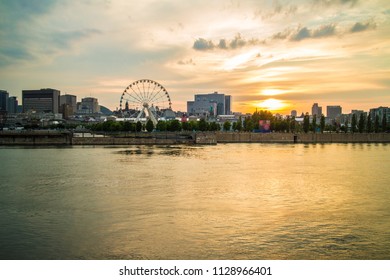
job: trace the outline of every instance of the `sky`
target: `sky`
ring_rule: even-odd
[[[319,103],[325,113],[327,105],[341,105],[345,114],[354,109],[366,110],[380,106],[390,106],[390,0],[304,0],[284,1],[280,0],[196,1],[170,0],[166,1],[90,0],[11,0],[0,0],[0,88],[21,99],[21,92],[25,89],[56,88],[63,94],[75,94],[79,99],[90,96],[98,98],[100,104],[113,109],[119,107],[120,96],[128,85],[140,79],[152,79],[166,88],[172,101],[172,110],[186,111],[186,103],[194,98],[195,94],[217,92],[232,95],[232,108],[234,112],[252,113],[257,109],[268,109],[275,113],[288,114],[294,109],[300,112],[311,112],[312,103]]]

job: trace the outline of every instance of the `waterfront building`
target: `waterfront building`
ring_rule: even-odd
[[[229,115],[231,114],[231,95],[226,95],[222,93],[214,92],[215,93],[201,94],[196,94],[194,97],[194,101],[187,101],[187,113],[190,115],[206,116]]]
[[[48,89],[32,90],[23,90],[22,93],[23,113],[31,112],[35,112],[39,113],[41,112],[46,113],[50,113],[59,114],[59,108],[60,92],[59,90],[47,88]]]
[[[386,120],[387,124],[390,124],[390,108],[388,107],[381,107],[383,106],[376,108],[369,109],[371,110],[369,111],[371,118],[372,122],[374,122],[376,116],[378,116],[380,123],[383,119],[383,116],[386,115]]]
[[[18,105],[18,101],[16,96],[12,96],[8,98],[8,113],[14,114],[17,113]]]
[[[72,115],[77,111],[77,97],[74,95],[67,94],[60,96],[60,109],[63,114]],[[65,109],[68,112],[64,112]]]
[[[81,102],[78,102],[77,105],[77,113],[84,114],[93,114],[100,113],[100,107],[98,103],[98,99],[96,98],[90,97],[86,97],[81,100]]]
[[[322,114],[322,107],[317,105],[319,104],[318,103],[314,103],[312,107],[312,116],[313,116],[317,115],[315,116],[320,117]]]
[[[4,90],[0,90],[0,111],[8,111],[8,102],[9,94],[8,92]]]
[[[342,107],[338,105],[334,106],[327,106],[327,118],[335,120],[333,119],[335,119],[340,116],[341,116],[342,112]]]

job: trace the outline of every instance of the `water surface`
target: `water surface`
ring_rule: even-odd
[[[390,144],[328,144],[324,145],[254,144],[219,144],[215,146],[147,146],[43,148],[0,147],[0,259],[390,259]]]

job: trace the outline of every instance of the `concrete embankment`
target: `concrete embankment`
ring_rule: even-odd
[[[64,132],[44,130],[44,131],[39,130],[31,131],[0,131],[0,145],[27,145],[25,146],[34,145],[70,145],[72,140],[72,134],[68,132]]]
[[[388,133],[322,133],[295,134],[289,133],[260,133],[238,132],[218,132],[216,135],[216,142],[219,143],[390,143],[390,134]]]
[[[209,144],[214,145],[218,143],[390,143],[390,133],[356,133],[352,134],[336,133],[326,133],[322,134],[318,133],[299,134],[285,133],[261,133],[239,132],[209,132],[167,133],[167,132],[127,134],[107,135],[90,135],[86,137],[81,136],[77,137],[70,132],[46,131],[4,131],[0,133],[0,145],[161,145],[184,144]]]

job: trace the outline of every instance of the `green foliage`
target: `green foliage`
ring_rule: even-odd
[[[154,125],[152,120],[150,119],[149,118],[146,124],[146,129],[148,132],[152,132],[154,128]]]
[[[387,131],[387,118],[386,113],[383,114],[382,123],[382,131],[385,132]]]
[[[142,123],[139,121],[137,121],[136,126],[136,132],[140,132],[142,129]]]
[[[370,133],[372,132],[372,121],[371,114],[368,114],[367,121],[367,132]]]
[[[359,133],[363,133],[365,129],[365,118],[363,113],[361,113],[359,119],[358,125],[358,129]]]
[[[313,132],[314,132],[315,134],[317,125],[316,122],[316,115],[313,115],[312,120],[312,127],[311,127]]]
[[[240,115],[238,122],[237,121],[235,130],[240,131],[242,131],[243,128],[242,123],[242,118]]]
[[[181,131],[182,127],[181,128],[181,123],[177,120],[176,119],[174,120],[168,121],[167,124],[167,130],[172,132]]]
[[[377,115],[375,116],[374,127],[374,132],[377,133],[379,132],[379,116]]]
[[[357,119],[355,114],[353,114],[352,117],[351,125],[351,129],[352,133],[355,133],[356,131],[357,123]]]
[[[208,129],[208,123],[203,119],[201,119],[198,123],[198,130],[203,131],[207,131]]]
[[[252,131],[254,128],[253,122],[251,118],[250,117],[246,117],[244,121],[244,131]]]
[[[156,126],[156,130],[161,131],[166,131],[167,129],[167,125],[166,121],[159,120]]]
[[[310,121],[309,116],[307,113],[304,117],[303,128],[304,132],[307,133],[309,132],[310,126]]]
[[[231,123],[229,121],[225,121],[223,125],[224,132],[225,131],[230,131],[231,127]]]
[[[320,122],[320,127],[321,133],[323,133],[325,128],[325,117],[322,113],[321,115]]]
[[[220,126],[219,124],[215,122],[211,122],[209,125],[209,130],[212,131],[218,131],[220,130]]]

